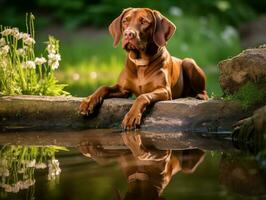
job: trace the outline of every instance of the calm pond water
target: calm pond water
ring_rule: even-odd
[[[0,199],[24,199],[74,200],[141,199],[165,199],[170,200],[199,199],[266,199],[266,166],[265,151],[255,152],[251,145],[247,145],[246,151],[237,150],[232,143],[228,134],[183,133],[156,133],[138,132],[122,133],[117,130],[96,130],[59,132],[51,131],[17,131],[1,132],[0,137],[1,150],[0,155]]]

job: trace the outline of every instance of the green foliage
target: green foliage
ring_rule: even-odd
[[[26,5],[23,1],[16,2],[4,1],[0,6],[1,16],[0,23],[4,23],[16,25],[22,24],[21,16],[29,10],[36,11],[36,9],[41,16],[50,15],[41,19],[47,20],[47,24],[55,20],[65,24],[66,27],[73,28],[86,24],[91,24],[99,26],[108,25],[114,17],[118,16],[122,10],[128,7],[147,7],[159,10],[165,15],[169,16],[169,13],[172,9],[177,7],[187,14],[192,15],[209,17],[216,16],[222,24],[228,23],[234,25],[238,25],[246,21],[254,19],[259,14],[264,13],[266,5],[265,1],[235,0],[192,0],[188,1],[176,0],[165,0],[157,1],[145,0],[147,1],[139,0],[129,0],[125,1],[117,0],[93,0],[89,1],[83,0],[65,0],[62,4],[62,0],[28,0]]]
[[[59,67],[59,62],[61,59],[59,52],[59,41],[50,35],[47,43],[47,47],[43,55],[47,56],[36,57],[34,48],[35,44],[34,16],[31,14],[26,16],[26,23],[27,33],[19,32],[19,28],[0,27],[1,34],[0,39],[0,95],[34,94],[37,95],[64,95],[69,94],[62,89],[67,85],[59,84],[54,75],[54,70]]]
[[[251,82],[248,82],[243,86],[236,92],[232,95],[227,95],[225,99],[230,100],[235,100],[240,101],[241,105],[246,109],[249,107],[254,105],[258,103],[262,103],[266,101],[266,92],[264,89],[258,88],[259,87],[255,84]]]
[[[211,17],[211,18],[191,16],[186,16],[181,17],[177,16],[171,16],[170,18],[177,27],[175,35],[172,37],[168,43],[168,48],[173,55],[177,55],[181,58],[187,57],[191,57],[196,60],[199,65],[205,68],[206,64],[208,66],[215,65],[218,61],[226,58],[239,52],[240,50],[240,43],[238,35],[236,29],[231,26],[227,25],[222,25],[217,18]]]

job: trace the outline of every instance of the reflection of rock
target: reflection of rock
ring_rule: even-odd
[[[244,155],[238,152],[238,153],[227,154],[223,154],[220,164],[219,182],[227,189],[231,191],[239,193],[243,195],[252,196],[266,196],[266,190],[265,171],[260,167],[255,158],[251,157],[244,156]]]
[[[235,146],[243,150],[247,150],[256,153],[266,148],[266,106],[264,106],[254,112],[253,116],[250,117],[240,121],[237,123],[233,132],[233,139]]]
[[[266,106],[263,107],[255,111],[254,116],[253,114],[254,122],[255,129],[258,133],[259,132],[263,134],[266,135]],[[264,139],[266,139],[265,137],[264,135]]]
[[[253,49],[248,49],[244,51],[238,55],[232,58],[219,62],[220,74],[220,84],[223,90],[232,93],[238,90],[238,89],[249,81],[258,85],[266,89],[266,50],[265,45],[264,47]]]

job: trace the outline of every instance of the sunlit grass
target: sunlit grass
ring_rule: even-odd
[[[101,62],[94,59],[80,62],[78,66],[74,66],[71,64],[67,64],[62,72],[57,72],[57,77],[65,82],[69,83],[69,86],[65,88],[74,96],[85,96],[91,93],[98,87],[101,85],[110,85],[114,84],[118,77],[123,65],[124,64],[115,57],[111,57],[109,61],[105,62]]]

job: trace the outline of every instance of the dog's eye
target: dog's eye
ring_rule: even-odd
[[[122,24],[125,25],[127,25],[129,21],[129,20],[130,19],[126,18],[122,20]]]
[[[143,25],[148,25],[150,23],[148,21],[143,18],[140,18],[140,24]]]

